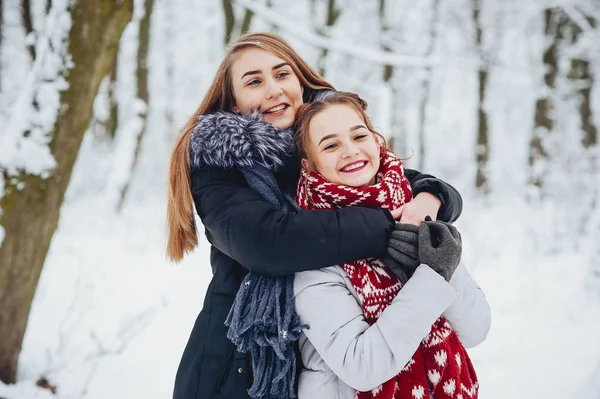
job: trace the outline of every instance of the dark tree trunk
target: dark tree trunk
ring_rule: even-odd
[[[3,22],[3,7],[4,5],[2,0],[0,0],[0,49],[2,48],[3,30],[4,23]],[[1,79],[2,73],[1,64],[0,66],[0,91],[2,90]]]
[[[235,17],[233,9],[233,4],[232,0],[222,0],[225,22],[225,32],[223,42],[226,47],[230,43],[235,24]]]
[[[385,19],[386,12],[385,8],[386,4],[386,0],[380,0],[379,7],[379,17],[381,29],[381,36],[386,36],[390,28]],[[393,76],[394,68],[392,65],[384,65],[383,74],[383,79],[386,83],[390,82]],[[386,44],[382,44],[382,48],[384,52],[389,52],[392,50]]]
[[[423,171],[426,153],[425,148],[426,136],[427,106],[430,99],[431,67],[426,67],[425,69],[426,73],[421,84],[421,89],[422,95],[419,108],[420,118],[420,123],[418,137],[419,141],[418,154],[418,168]],[[437,39],[437,25],[439,17],[440,0],[434,0],[432,7],[432,19],[430,29],[430,39],[424,55],[429,57],[432,53]]]
[[[552,95],[556,87],[556,82],[559,70],[558,62],[559,54],[559,46],[563,38],[562,27],[564,23],[564,17],[561,11],[556,9],[547,9],[544,11],[545,21],[545,35],[552,41],[543,54],[543,61],[545,69],[544,80],[547,92],[536,100],[534,122],[534,126],[529,145],[529,154],[528,161],[530,168],[530,175],[529,180],[530,184],[541,188],[543,184],[543,171],[535,171],[535,165],[538,160],[548,159],[549,155],[544,146],[544,142],[550,135],[554,127],[555,119],[555,106]]]
[[[591,65],[589,59],[585,58],[583,53],[571,60],[570,71],[569,69],[568,78],[576,83],[579,103],[578,106],[583,134],[581,140],[582,144],[586,149],[597,145],[598,141],[598,129],[594,122],[592,102],[592,95],[595,81],[594,80],[593,65]],[[578,41],[582,31],[576,24],[571,23],[571,43],[574,44]],[[587,17],[587,21],[594,29],[596,26],[596,22],[592,17]]]
[[[383,132],[388,134],[389,139],[387,141],[388,147],[394,151],[398,150],[398,138],[403,139],[405,138],[399,132],[400,121],[399,113],[403,111],[400,109],[394,109],[390,117],[390,122],[389,126],[391,130],[390,132]],[[383,73],[382,78],[386,85],[390,88],[393,103],[397,103],[398,92],[393,83],[394,72],[394,66],[388,64],[383,66]],[[379,18],[381,33],[381,38],[386,37],[390,29],[390,27],[386,20],[386,0],[379,0]],[[381,46],[382,50],[387,53],[392,52],[392,49],[384,41]]]
[[[475,182],[475,186],[481,193],[485,194],[489,193],[489,185],[487,173],[487,166],[490,152],[489,143],[489,136],[488,115],[484,108],[484,104],[487,86],[488,72],[483,62],[482,66],[478,72],[478,101],[477,124],[477,136],[475,150],[476,163],[477,167]],[[473,0],[473,18],[475,29],[477,49],[483,60],[485,52],[483,48],[483,29],[480,18],[481,12],[481,0]]]
[[[18,359],[33,297],[50,243],[58,222],[60,209],[75,161],[85,132],[92,118],[92,106],[102,79],[106,76],[122,33],[133,13],[133,0],[99,0],[95,1],[79,0],[70,6],[72,25],[69,37],[69,50],[73,65],[67,76],[69,86],[60,96],[61,109],[51,136],[50,149],[56,161],[56,167],[47,179],[23,173],[16,179],[24,186],[19,189],[12,179],[7,179],[6,190],[0,202],[3,212],[0,216],[0,225],[4,227],[6,234],[0,250],[0,343],[0,380],[10,383],[15,381]]]
[[[580,90],[581,98],[579,108],[583,132],[582,143],[584,147],[588,148],[598,145],[598,129],[594,122],[593,110],[591,105],[592,99],[593,86],[595,82],[592,72],[592,68],[588,60],[579,59],[577,60],[573,60],[573,69],[579,73],[579,79],[584,82],[584,86]]]
[[[334,26],[341,12],[341,9],[337,8],[334,0],[327,0],[327,14],[325,23],[325,27],[328,28]],[[328,53],[328,48],[322,48],[320,56],[317,62],[319,72],[323,77],[325,74],[325,64]],[[321,29],[318,33],[325,36],[326,30],[327,29]]]
[[[109,118],[106,124],[106,133],[111,140],[114,140],[118,126],[119,120],[119,111],[118,104],[115,91],[117,82],[118,74],[118,51],[116,51],[113,60],[110,70],[109,75],[108,100],[109,112]]]
[[[31,7],[30,0],[21,0],[21,19],[27,36],[34,31],[31,12]],[[36,59],[36,53],[34,44],[26,46],[30,54],[32,61]]]
[[[253,11],[249,10],[246,10],[244,18],[242,24],[240,32],[242,35],[248,32],[250,28],[252,20],[252,19],[254,15]]]
[[[147,60],[149,51],[151,25],[150,25],[154,4],[154,0],[146,0],[144,16],[140,22],[139,43],[137,57],[137,96],[145,102],[147,110],[149,103],[148,76],[148,64]],[[141,130],[137,136],[130,176],[130,178],[123,187],[117,208],[120,212],[126,198],[131,182],[131,178],[138,162],[141,148],[141,144],[146,131],[147,111],[144,114],[139,116],[143,119]]]

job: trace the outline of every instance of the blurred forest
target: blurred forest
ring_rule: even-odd
[[[600,174],[598,136],[600,117],[600,0],[529,1],[505,0],[308,0],[304,1],[278,0],[0,0],[0,381],[15,382],[18,358],[35,292],[66,198],[101,196],[104,205],[117,216],[127,207],[164,188],[170,146],[188,117],[199,104],[227,46],[246,31],[276,31],[337,88],[357,92],[367,100],[374,124],[402,157],[411,156],[407,166],[440,176],[455,185],[467,199],[487,207],[514,200],[550,219],[529,221],[537,226],[534,251],[550,255],[567,251],[585,253],[583,268],[590,290],[600,292],[600,246],[593,243],[600,235]],[[528,213],[499,213],[503,229],[511,229],[528,217]],[[71,173],[81,163],[81,174]]]

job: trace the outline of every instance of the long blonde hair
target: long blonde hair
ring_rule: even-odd
[[[232,84],[231,69],[233,63],[239,53],[248,48],[259,48],[271,53],[289,63],[304,88],[319,89],[334,89],[331,85],[308,65],[290,46],[285,40],[276,34],[259,32],[245,34],[230,47],[223,60],[202,102],[183,128],[172,152],[169,170],[169,182],[167,216],[169,233],[167,247],[167,256],[171,261],[180,261],[186,253],[193,250],[197,246],[198,240],[194,212],[194,205],[191,191],[190,170],[190,138],[199,116],[221,110],[231,111],[235,103]]]

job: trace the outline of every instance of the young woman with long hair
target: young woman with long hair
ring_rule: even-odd
[[[295,150],[292,128],[298,108],[333,87],[313,70],[280,36],[267,33],[250,33],[241,37],[227,52],[202,102],[185,126],[174,148],[170,165],[168,211],[169,232],[167,256],[177,262],[198,243],[194,211],[198,213],[211,246],[210,260],[213,272],[202,309],[193,328],[176,376],[174,399],[227,398],[290,396],[294,394],[295,361],[294,344],[299,335],[298,319],[290,302],[294,273],[386,254],[396,219],[419,222],[429,215],[451,222],[459,216],[462,206],[460,195],[450,186],[432,176],[406,170],[415,199],[400,209],[350,207],[338,210],[306,211],[299,209],[293,201],[300,170],[300,163]],[[260,332],[250,337],[244,334],[254,331]]]

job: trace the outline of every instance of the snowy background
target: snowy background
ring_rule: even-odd
[[[243,19],[245,6],[255,10],[250,29],[275,31],[283,35],[311,65],[323,67],[326,78],[338,88],[358,92],[368,100],[374,125],[394,141],[399,155],[415,154],[406,165],[437,176],[456,186],[464,197],[464,213],[456,224],[462,232],[468,267],[487,295],[493,314],[492,329],[486,342],[470,352],[480,379],[482,399],[569,398],[600,399],[600,218],[598,199],[600,175],[589,160],[599,155],[597,146],[588,151],[581,148],[577,113],[567,83],[558,88],[557,125],[550,144],[554,161],[544,166],[549,177],[542,191],[527,184],[529,138],[532,130],[535,101],[543,84],[543,10],[547,2],[486,1],[481,15],[486,32],[481,50],[474,47],[470,0],[388,1],[385,25],[378,14],[378,2],[340,1],[341,12],[333,27],[315,21],[325,21],[326,1],[271,1],[269,10],[263,1],[240,0],[235,3],[236,16]],[[135,398],[170,398],[176,369],[211,276],[208,244],[201,240],[198,250],[178,265],[166,261],[166,184],[169,155],[177,133],[199,104],[223,56],[224,17],[221,0],[155,0],[151,21],[149,105],[136,101],[135,60],[142,0],[122,37],[115,91],[121,117],[114,139],[107,138],[94,122],[85,136],[36,293],[19,362],[18,384],[8,386],[0,383],[1,399],[55,398],[66,399]],[[30,87],[31,65],[25,46],[35,38],[26,37],[20,23],[18,1],[3,1],[4,15],[1,50],[0,133],[0,161],[5,166],[45,169],[51,163],[37,146],[24,155],[9,151],[10,137],[26,114],[19,100]],[[489,194],[483,195],[474,187],[478,67],[481,54],[493,59],[484,106],[490,118]],[[600,70],[600,35],[596,30],[578,44],[592,59],[597,77]],[[95,104],[96,122],[106,118],[108,82],[104,82]],[[143,112],[148,116],[139,159],[132,169],[133,154]],[[37,5],[36,29],[40,36],[54,33]],[[600,86],[597,81],[592,98],[596,126],[600,125]],[[34,386],[41,375],[58,388],[55,395]],[[384,64],[394,65],[393,78],[383,81]],[[120,193],[127,181],[131,185],[121,207]],[[590,0],[592,11],[600,13],[600,4]],[[38,160],[36,165],[23,165],[23,158]],[[47,108],[56,107],[49,94]],[[576,15],[580,8],[565,4]],[[425,153],[417,150],[422,140]]]

